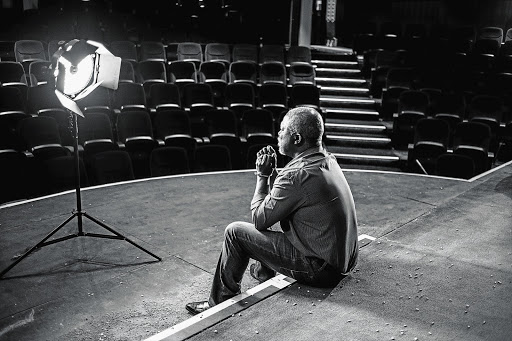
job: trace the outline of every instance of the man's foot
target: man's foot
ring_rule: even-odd
[[[193,302],[186,304],[186,308],[188,311],[190,313],[194,315],[200,314],[201,313],[209,309],[210,307],[209,302],[207,301],[202,301],[200,302]]]
[[[265,275],[265,271],[262,268],[261,264],[257,264],[259,263],[257,262],[250,265],[250,275],[255,279],[262,283],[274,277],[276,272],[271,271],[270,274],[268,270],[266,274]]]

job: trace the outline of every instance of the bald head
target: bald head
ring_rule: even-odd
[[[288,127],[291,132],[300,134],[306,143],[310,146],[321,146],[322,142],[322,138],[324,131],[324,126],[322,117],[315,109],[307,107],[297,107],[288,111],[285,117],[288,121]]]

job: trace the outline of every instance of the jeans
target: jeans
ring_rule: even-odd
[[[275,271],[308,285],[322,287],[335,286],[344,276],[324,261],[318,258],[305,256],[290,243],[283,233],[268,230],[258,231],[253,224],[245,222],[235,222],[228,225],[225,231],[224,241],[214,277],[209,300],[210,307],[218,304],[240,293],[242,278],[251,258],[257,261],[257,270],[266,277],[274,276]]]

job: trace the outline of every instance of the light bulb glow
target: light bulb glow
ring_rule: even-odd
[[[90,83],[93,76],[94,64],[94,59],[93,55],[88,55],[78,63],[75,67],[64,58],[60,61],[65,68],[65,72],[63,88],[63,93],[69,96],[72,96],[77,94],[84,90]]]

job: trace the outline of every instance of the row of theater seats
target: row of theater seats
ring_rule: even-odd
[[[151,83],[174,83],[178,84],[195,83],[209,83],[217,92],[221,92],[227,83],[246,82],[256,85],[268,83],[277,83],[292,86],[296,84],[315,84],[315,70],[311,63],[311,50],[304,46],[292,46],[287,50],[281,45],[267,45],[261,46],[245,44],[232,45],[217,43],[208,43],[204,48],[198,43],[178,43],[174,45],[175,50],[156,41],[142,41],[139,47],[130,41],[116,41],[108,45],[114,55],[122,58],[120,81],[143,83],[147,94]],[[48,54],[42,41],[34,40],[15,41],[13,48],[14,60],[3,60],[0,64],[0,83],[6,83],[33,86],[50,81],[53,76],[51,69],[51,57],[58,47],[58,42],[48,44]]]
[[[372,96],[377,98],[382,97],[384,90],[391,87],[404,87],[417,89],[430,88],[435,88],[443,90],[455,90],[464,92],[468,94],[497,92],[501,93],[505,90],[509,90],[512,86],[512,49],[508,54],[501,57],[494,57],[487,55],[444,54],[438,56],[437,61],[434,56],[423,62],[420,57],[411,59],[408,51],[380,51],[376,53],[376,58],[370,69],[368,77],[370,84],[370,92]]]
[[[469,52],[473,47],[479,50],[496,50],[501,43],[506,43],[512,39],[512,28],[505,29],[495,26],[456,25],[442,24],[429,25],[421,23],[408,23],[404,24],[397,22],[361,22],[358,27],[353,28],[352,39],[352,47],[355,52],[360,55],[373,50],[412,50],[441,49],[448,51],[465,53]],[[493,39],[495,42],[488,41]]]
[[[133,176],[139,178],[157,175],[227,169],[254,168],[255,153],[263,146],[276,143],[276,130],[283,113],[290,107],[308,105],[319,109],[319,89],[315,84],[310,58],[309,49],[295,49],[307,53],[305,59],[287,64],[277,60],[260,62],[259,55],[252,61],[255,46],[242,45],[233,48],[231,52],[252,51],[240,60],[229,62],[218,60],[200,61],[187,58],[175,61],[131,59],[113,47],[114,52],[122,58],[122,76],[117,90],[113,91],[100,87],[78,103],[85,114],[85,118],[78,118],[80,151],[85,170],[83,179],[89,179],[90,185],[130,178],[131,171],[123,174],[128,177],[113,177],[109,180],[97,174],[98,159],[129,158]],[[9,163],[12,167],[3,169],[16,175],[23,174],[17,166],[30,162],[32,166],[23,170],[34,169],[41,180],[37,184],[52,184],[48,187],[30,192],[29,196],[62,189],[57,178],[71,179],[63,175],[53,177],[52,162],[71,165],[73,138],[69,125],[69,116],[56,99],[49,61],[19,58],[15,61],[0,62],[2,129],[1,140],[2,158],[22,161]],[[307,80],[294,77],[294,66],[306,66],[310,73]],[[266,78],[266,67],[275,67],[288,73],[275,78]],[[220,70],[226,73],[212,78],[208,78],[208,70]],[[213,156],[209,162],[220,161],[220,164],[205,164],[205,155]],[[292,57],[294,48],[287,51],[287,62]],[[177,50],[196,44],[178,44]],[[116,161],[111,164],[127,165],[127,162]],[[155,46],[161,51],[162,44],[147,44]],[[4,71],[15,66],[16,72]],[[284,165],[284,160],[280,157],[280,165]],[[33,180],[39,177],[29,176]]]
[[[378,100],[379,112],[382,119],[392,121],[393,125],[392,137],[395,148],[408,150],[409,168],[435,175],[437,159],[443,154],[444,163],[450,156],[459,160],[461,164],[469,164],[460,160],[462,154],[472,160],[472,165],[462,177],[468,174],[474,175],[491,168],[499,157],[505,162],[511,159],[512,121],[512,30],[507,30],[506,36],[500,27],[483,27],[478,30],[471,26],[449,27],[434,26],[429,33],[426,26],[418,24],[402,26],[395,23],[385,23],[380,26],[369,25],[355,36],[354,50],[362,56],[364,77],[370,82],[370,95]]]
[[[206,141],[213,131],[212,113],[225,112],[232,116],[234,134],[246,137],[253,124],[260,124],[270,136],[275,136],[281,115],[290,107],[302,105],[318,106],[318,88],[312,85],[296,85],[290,89],[292,99],[303,91],[315,94],[310,103],[304,102],[305,96],[299,96],[302,101],[289,100],[287,88],[279,84],[267,84],[260,87],[259,104],[255,101],[252,85],[241,83],[228,84],[227,93],[229,101],[226,106],[216,107],[213,99],[211,87],[207,84],[187,84],[181,92],[176,84],[154,84],[150,89],[159,88],[158,102],[156,95],[151,98],[155,101],[148,103],[145,99],[143,85],[136,83],[123,83],[114,91],[99,87],[87,97],[77,102],[87,117],[93,113],[103,113],[109,118],[116,141],[118,130],[118,120],[128,116],[122,114],[135,111],[144,112],[153,122],[161,112],[176,111],[182,112],[190,123],[190,135],[202,141]],[[63,141],[69,142],[67,114],[57,98],[50,83],[28,88],[27,100],[23,101],[20,90],[15,87],[6,86],[0,87],[0,97],[2,101],[0,120],[3,132],[0,145],[2,149],[12,148],[17,149],[16,132],[19,121],[27,117],[36,116],[50,116],[58,121]],[[251,123],[251,113],[259,113],[257,117],[259,122]],[[152,134],[156,134],[160,124],[154,123]],[[269,98],[279,98],[279,101],[265,101],[267,94]]]
[[[181,147],[164,146],[153,149],[147,157],[147,165],[142,165],[140,160],[131,152],[121,149],[116,149],[99,152],[86,158],[79,158],[80,180],[80,186],[84,187],[132,180],[140,178],[141,167],[147,168],[149,173],[143,178],[181,174],[193,172],[223,171],[233,169],[229,148],[223,145],[208,144],[196,147],[193,162],[188,156],[186,149]],[[0,154],[0,161],[2,165],[0,172],[0,183],[4,189],[0,194],[0,203],[36,197],[73,189],[76,185],[75,160],[73,155],[65,151],[60,156],[56,154],[48,158],[34,157],[27,157],[21,154],[10,151],[2,150]],[[256,151],[264,145],[255,145],[249,151],[253,158],[253,164],[256,157]]]
[[[482,94],[499,96],[506,100],[512,90],[512,30],[507,30],[507,35],[503,36],[503,30],[498,27],[484,27],[477,31],[472,27],[454,27],[445,31],[439,30],[427,35],[424,26],[414,25],[419,32],[405,36],[416,43],[400,46],[368,45],[360,53],[363,57],[363,73],[370,82],[370,92],[373,97],[382,99],[382,109],[384,118],[394,106],[387,108],[388,102],[395,103],[401,89],[432,89],[444,92],[462,92],[466,97],[466,102],[470,102],[473,96]],[[404,38],[398,25],[387,25],[380,34],[362,33],[360,35],[392,39]]]
[[[217,108],[212,101],[207,103],[195,102],[183,108],[180,104],[181,95],[177,84],[155,84],[151,87],[163,87],[177,94],[177,103],[165,101],[151,108],[144,102],[133,101],[137,96],[125,94],[127,101],[118,106],[109,107],[108,103],[115,103],[125,87],[138,89],[138,93],[144,98],[143,85],[138,83],[122,83],[115,92],[99,87],[87,98],[78,102],[85,114],[84,118],[78,117],[79,137],[79,148],[88,176],[92,184],[102,183],[102,178],[94,174],[94,167],[97,163],[96,158],[112,155],[119,158],[120,151],[128,154],[134,177],[139,178],[164,174],[154,169],[167,157],[166,174],[184,173],[192,171],[250,168],[254,167],[255,154],[262,146],[276,143],[276,128],[287,106],[274,106],[274,110],[239,101],[228,107]],[[21,91],[15,87],[6,86],[0,87],[0,94],[4,94],[5,103],[18,101],[18,105],[2,109],[1,122],[1,156],[6,162],[3,171],[8,173],[4,179],[13,178],[11,173],[24,174],[15,167],[32,162],[31,170],[39,169],[36,173],[44,178],[58,179],[47,174],[53,161],[72,164],[70,152],[74,142],[70,127],[70,116],[60,105],[50,84],[43,84],[28,88],[27,102],[21,101]],[[183,89],[206,89],[211,100],[211,87],[207,84],[188,84]],[[252,91],[253,86],[243,83],[232,83],[230,87]],[[52,184],[53,190],[61,189],[59,184],[49,180],[37,183],[46,185]],[[261,89],[277,87],[286,91],[286,86],[277,84],[266,84]],[[208,162],[221,161],[220,164],[205,165],[204,155],[213,157]],[[45,193],[50,189],[35,190],[33,195]],[[307,85],[295,85],[291,90]],[[106,102],[98,101],[103,95]]]
[[[459,122],[452,131],[447,121],[439,118],[423,117],[416,121],[413,134],[413,141],[409,144],[408,157],[408,167],[430,175],[434,174],[466,178],[467,179],[490,169],[495,161],[497,151],[491,152],[493,138],[489,125],[476,121]],[[450,156],[452,161],[458,160],[458,164],[453,162],[451,171],[446,165],[450,160]],[[438,160],[442,157],[442,162]]]
[[[279,63],[289,67],[294,64],[311,64],[311,52],[308,46],[291,46],[287,48],[283,45],[273,45],[269,44],[260,46],[253,44],[236,44],[214,43],[201,44],[194,42],[187,42],[164,44],[159,41],[142,41],[137,44],[128,40],[110,42],[106,47],[115,55],[128,62],[135,63],[150,61],[158,61],[168,64],[178,61],[189,61],[194,63],[197,72],[202,62],[218,62],[223,63],[227,69],[232,62],[250,62],[260,66],[266,63]],[[18,40],[9,45],[2,45],[3,48],[12,50],[10,54],[6,51],[2,52],[3,61],[16,61],[22,64],[26,73],[30,74],[28,66],[35,61],[51,61],[52,57],[59,47],[67,42],[54,40],[47,43],[39,40]]]
[[[510,135],[512,126],[512,103],[504,101],[502,97],[495,95],[479,94],[472,97],[468,104],[463,93],[457,92],[444,92],[437,89],[429,89],[415,90],[407,89],[400,92],[393,116],[393,126],[398,145],[412,142],[413,133],[411,129],[419,119],[428,117],[437,118],[446,122],[451,132],[455,131],[456,125],[466,121],[482,123],[488,125],[491,135],[491,149],[495,150],[497,144]],[[404,141],[397,141],[400,136]]]
[[[99,111],[88,111],[83,118],[78,116],[78,149],[82,166],[82,185],[87,186],[146,177],[209,171],[254,168],[256,154],[263,146],[272,145],[277,149],[272,113],[264,109],[253,109],[246,112],[243,119],[244,135],[239,135],[237,129],[237,119],[234,113],[227,109],[213,109],[207,112],[208,136],[202,139],[193,137],[188,113],[180,109],[156,111],[152,119],[146,110],[131,110],[118,114],[115,129],[111,126],[109,114]],[[3,191],[3,196],[12,195],[30,197],[72,188],[74,184],[73,136],[66,122],[71,118],[64,112],[60,112],[60,118],[55,111],[21,119],[16,124],[17,145],[0,150],[2,181],[18,189],[14,191]],[[283,166],[287,161],[280,155],[279,166]],[[65,125],[59,126],[58,118]]]
[[[144,41],[137,45],[130,41],[115,41],[108,45],[114,54],[122,58],[120,82],[144,83],[147,90],[153,83],[169,83],[184,84],[192,82],[207,83],[216,88],[225,83],[247,82],[256,85],[275,83],[291,85],[309,83],[315,83],[315,73],[311,61],[311,50],[304,46],[291,46],[286,50],[284,45],[264,45],[238,44],[232,45],[217,43],[202,44],[192,42],[171,44],[167,46],[158,41]],[[8,61],[22,64],[22,69],[15,63],[0,62],[0,83],[25,83],[29,86],[34,86],[51,80],[50,60],[59,45],[56,41],[49,43],[46,51],[43,42],[35,40],[24,40],[13,43],[13,60]]]
[[[298,84],[288,88],[282,84],[269,83],[255,88],[250,84],[242,82],[227,84],[225,89],[218,98],[223,99],[215,101],[214,91],[209,83],[191,83],[181,86],[170,83],[156,83],[151,85],[148,98],[142,83],[120,83],[117,90],[111,90],[101,87],[97,88],[89,96],[76,102],[85,113],[100,111],[106,113],[115,127],[118,115],[123,112],[137,110],[147,112],[152,118],[158,111],[169,110],[184,110],[192,123],[192,136],[200,138],[206,136],[207,130],[205,112],[215,109],[223,109],[232,111],[237,119],[239,131],[241,129],[244,113],[249,110],[260,108],[271,113],[275,128],[279,125],[279,116],[290,107],[303,106],[310,106],[319,109],[319,88],[311,84]],[[0,110],[3,127],[11,127],[13,130],[17,120],[26,116],[49,115],[60,117],[64,109],[55,95],[54,88],[51,84],[43,84],[28,88],[26,98],[16,86],[0,86],[0,97],[1,101]],[[8,134],[3,136],[1,146],[9,146]],[[277,133],[274,128],[272,134]]]
[[[404,90],[400,92],[396,106],[396,111],[393,115],[393,132],[392,139],[396,148],[408,150],[409,166],[413,169],[417,169],[416,160],[421,160],[425,165],[421,171],[433,174],[436,160],[440,155],[450,152],[468,156],[474,163],[471,174],[476,175],[491,168],[499,157],[503,161],[511,160],[512,156],[510,152],[512,145],[512,107],[499,96],[479,94],[471,97],[470,103],[466,103],[466,96],[459,92],[443,92],[437,89],[424,89],[420,90]]]

